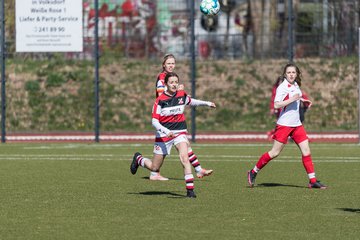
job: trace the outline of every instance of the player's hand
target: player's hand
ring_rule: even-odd
[[[308,99],[301,98],[300,100],[302,101],[307,108],[310,108],[312,105],[312,101],[311,101]]]
[[[168,138],[174,138],[175,136],[176,135],[172,132],[169,132],[167,135]]]
[[[302,99],[301,98],[300,94],[296,94],[291,98],[295,101]]]
[[[216,108],[216,104],[212,102],[211,101],[210,107],[212,108]]]

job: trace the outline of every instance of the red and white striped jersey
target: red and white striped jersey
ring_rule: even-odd
[[[161,125],[176,134],[187,133],[187,127],[184,114],[185,106],[191,104],[191,99],[184,90],[177,91],[172,97],[165,92],[158,97],[155,102],[153,106],[152,117],[153,119],[157,119]],[[157,130],[156,138],[162,138],[166,137],[166,133]]]
[[[299,113],[300,100],[297,100],[282,108],[278,119],[277,124],[284,126],[293,127],[299,126],[303,124],[301,123]],[[283,101],[288,99],[296,94],[300,94],[302,97],[302,93],[297,83],[291,84],[285,79],[284,80],[279,86],[276,90],[276,95],[274,101],[274,102],[278,102]]]

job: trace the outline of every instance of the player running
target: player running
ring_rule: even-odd
[[[289,63],[284,68],[283,73],[284,79],[277,89],[274,101],[274,109],[281,109],[276,128],[273,137],[274,140],[272,149],[262,155],[252,170],[248,171],[248,182],[251,188],[254,186],[256,177],[259,171],[269,162],[278,156],[283,149],[289,137],[291,137],[298,146],[302,154],[302,161],[309,178],[309,188],[313,188],[326,189],[327,187],[316,179],[307,134],[300,120],[299,110],[300,102],[301,101],[308,103],[310,108],[312,101],[303,98],[300,88],[301,84],[301,73],[299,68],[293,63]]]
[[[175,146],[179,153],[180,160],[184,170],[184,175],[187,192],[187,197],[192,198],[196,198],[196,195],[194,191],[194,177],[192,173],[188,152],[190,144],[187,138],[187,127],[184,112],[186,105],[195,106],[208,106],[214,108],[216,107],[215,103],[190,98],[184,90],[178,90],[179,78],[176,73],[172,72],[165,75],[165,83],[166,89],[164,93],[157,98],[153,106],[152,119],[152,124],[156,130],[156,136],[153,153],[154,151],[153,160],[143,157],[138,151],[134,154],[132,162],[130,166],[130,170],[132,174],[136,174],[138,167],[141,166],[155,172],[158,172],[166,156],[170,154],[173,144]]]
[[[163,70],[158,75],[156,83],[156,98],[158,97],[166,90],[165,79],[166,74],[174,71],[176,64],[176,60],[173,54],[168,54],[164,56],[164,57],[162,65]],[[203,169],[196,155],[189,144],[188,149],[188,155],[191,165],[194,167],[197,177],[200,178],[211,175],[214,171],[210,169]],[[158,172],[151,171],[149,179],[152,180],[157,180],[164,181],[168,180],[168,178],[161,176],[160,172],[160,168]],[[179,83],[177,91],[178,90],[184,90],[184,85]]]

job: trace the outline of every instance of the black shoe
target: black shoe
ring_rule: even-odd
[[[196,198],[196,194],[195,194],[194,190],[189,190],[188,188],[187,193],[187,197],[190,198]]]
[[[311,188],[326,189],[327,189],[327,186],[323,184],[319,181],[314,182],[316,183],[309,183],[308,187]]]
[[[250,187],[254,187],[255,181],[255,180],[257,173],[252,170],[248,171],[248,182],[250,186]]]
[[[136,152],[133,157],[132,163],[131,163],[130,167],[130,171],[133,175],[136,174],[137,170],[139,166],[137,160],[138,157],[142,155],[140,154],[142,153]]]

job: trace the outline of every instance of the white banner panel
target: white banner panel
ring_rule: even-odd
[[[16,0],[16,52],[81,52],[83,49],[83,35],[82,20],[83,16],[82,4],[82,0]]]

